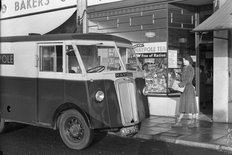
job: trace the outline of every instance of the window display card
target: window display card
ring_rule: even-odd
[[[178,68],[177,59],[177,50],[168,50],[168,68]]]

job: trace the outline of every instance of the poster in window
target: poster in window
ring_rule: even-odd
[[[146,83],[146,88],[148,92],[149,95],[162,94],[166,94],[167,92],[167,42],[151,42],[149,43],[140,43],[134,44],[134,49],[138,57],[141,61],[142,64],[148,64],[148,71],[147,75],[145,79]]]
[[[177,50],[168,50],[168,68],[178,68],[177,57]]]

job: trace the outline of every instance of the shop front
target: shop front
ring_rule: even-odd
[[[179,98],[182,90],[176,87],[176,83],[180,82],[183,66],[183,56],[187,54],[191,56],[194,62],[195,76],[193,83],[196,89],[198,104],[201,112],[203,112],[208,115],[212,116],[213,107],[212,105],[213,95],[209,93],[203,97],[207,99],[207,103],[205,108],[200,103],[203,99],[200,95],[200,66],[204,66],[204,71],[212,80],[213,68],[212,62],[213,57],[212,42],[212,37],[209,33],[202,38],[197,34],[192,31],[199,23],[203,21],[213,13],[213,1],[177,1],[163,0],[131,1],[124,0],[116,2],[99,5],[95,5],[87,6],[87,16],[88,20],[87,27],[88,32],[98,32],[117,35],[131,40],[134,44],[134,48],[142,65],[147,64],[150,73],[146,78],[146,85],[148,92],[148,96],[150,112],[151,115],[176,116],[178,114]],[[201,38],[206,44],[202,44],[201,49],[197,48]],[[212,92],[213,86],[209,83],[207,87],[208,92]]]
[[[232,92],[231,94],[232,86],[232,80],[231,76],[232,66],[232,37],[231,39],[232,33],[232,0],[218,0],[214,2],[214,13],[208,18],[193,30],[203,37],[206,35],[211,34],[212,38],[212,42],[213,60],[213,68],[212,66],[213,76],[213,120],[219,122],[232,122],[232,116],[231,112],[232,108]]]

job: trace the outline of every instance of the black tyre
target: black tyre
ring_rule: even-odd
[[[2,119],[0,115],[0,133],[2,133],[4,129],[5,125],[5,122],[3,118]]]
[[[81,113],[76,110],[67,110],[60,116],[58,124],[59,130],[60,135],[63,141],[66,145],[67,146],[72,149],[79,150],[86,148],[92,141],[93,137],[93,130],[90,129],[86,121],[82,115]]]

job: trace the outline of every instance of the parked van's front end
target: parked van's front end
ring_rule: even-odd
[[[145,117],[147,109],[147,102],[146,98],[142,93],[144,86],[144,82],[143,73],[140,67],[137,59],[131,44],[112,42],[104,42],[90,42],[85,45],[79,43],[73,46],[77,52],[77,56],[82,60],[85,71],[86,71],[85,76],[88,82],[87,82],[89,94],[89,112],[93,128],[126,128],[121,130],[123,135],[130,134],[137,131],[135,126],[141,122]]]

